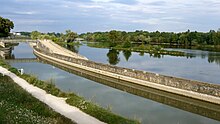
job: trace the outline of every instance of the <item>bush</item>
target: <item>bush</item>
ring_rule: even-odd
[[[132,44],[131,43],[130,41],[127,41],[123,44],[123,48],[130,48]]]

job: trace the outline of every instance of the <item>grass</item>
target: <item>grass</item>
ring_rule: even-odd
[[[85,99],[73,93],[67,93],[63,92],[59,89],[51,82],[46,82],[39,80],[34,76],[33,75],[23,74],[25,75],[21,75],[21,77],[31,84],[40,88],[46,91],[46,92],[59,97],[64,97],[68,98],[66,100],[67,103],[78,108],[84,112],[104,122],[111,124],[138,124],[139,122],[124,118],[120,116],[114,114],[110,111],[99,106],[95,104],[85,100]]]
[[[54,111],[45,104],[41,102],[28,93],[15,83],[14,83],[12,79],[8,77],[1,74],[0,75],[0,123],[13,124],[11,123],[30,124],[34,123],[43,124],[48,124],[52,123],[63,124],[72,124],[73,122],[69,119]]]
[[[204,50],[207,51],[220,52],[220,45],[198,45],[193,48],[194,49]]]
[[[49,81],[47,82],[39,80],[35,76],[27,74],[20,75],[17,70],[16,68],[11,67],[5,63],[0,60],[0,65],[1,67],[1,63],[4,67],[6,67],[12,72],[24,79],[31,84],[40,88],[44,90],[48,93],[59,97],[63,97],[67,98],[66,101],[69,104],[78,108],[84,112],[106,123],[113,124],[138,124],[141,122],[134,120],[125,118],[120,116],[113,113],[108,109],[103,108],[98,105],[95,104],[90,102],[79,96],[73,93],[68,93],[64,92],[57,88],[53,82]]]

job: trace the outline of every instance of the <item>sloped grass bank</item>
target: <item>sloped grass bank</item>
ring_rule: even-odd
[[[69,104],[78,108],[82,111],[106,123],[113,124],[137,124],[141,123],[135,120],[129,119],[127,119],[125,118],[115,114],[111,112],[111,111],[101,107],[100,106],[85,100],[85,99],[73,93],[67,93],[62,91],[56,87],[53,83],[54,82],[47,82],[39,80],[35,76],[27,74],[20,75],[17,70],[16,68],[11,67],[4,62],[0,60],[0,67],[1,65],[6,68],[7,68],[12,72],[24,79],[31,84],[40,88],[44,90],[48,93],[59,97],[63,97],[67,98],[66,101]]]
[[[13,124],[17,123],[24,124],[33,124],[31,123],[38,124],[56,124],[54,123],[61,124],[73,124],[73,122],[69,119],[54,111],[49,107],[45,104],[41,102],[28,93],[15,83],[14,83],[12,79],[7,76],[2,76],[4,75],[0,74],[0,123],[3,124]]]

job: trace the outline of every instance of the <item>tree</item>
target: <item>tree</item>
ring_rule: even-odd
[[[213,38],[214,45],[220,45],[220,32],[215,32],[217,33],[214,33],[212,37],[213,37],[212,40]]]
[[[140,41],[143,45],[147,40],[147,39],[144,35],[140,35],[136,38],[139,38],[137,39],[139,43]]]
[[[39,39],[41,35],[41,33],[37,31],[32,31],[31,34],[31,38],[34,39]]]
[[[65,39],[66,42],[72,42],[78,37],[77,33],[73,32],[70,30],[66,30]]]
[[[131,42],[127,40],[127,41],[124,42],[123,47],[124,48],[130,48],[132,46]]]
[[[47,40],[51,39],[52,41],[52,36],[51,36],[47,34],[42,34],[44,35],[40,35],[39,39],[47,39]]]
[[[180,39],[180,43],[185,45],[189,44],[188,43],[187,35],[185,34],[181,34],[179,38]]]
[[[109,32],[109,36],[111,43],[111,45],[112,47],[117,45],[117,44],[121,42],[121,32],[114,30],[113,30]]]
[[[14,26],[13,22],[8,19],[6,19],[0,16],[0,37],[5,37],[9,36],[10,30],[14,28]]]

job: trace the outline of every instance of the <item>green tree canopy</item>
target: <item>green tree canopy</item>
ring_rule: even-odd
[[[78,36],[77,33],[73,32],[70,30],[66,30],[65,38],[66,42],[71,42],[75,40]]]
[[[39,39],[41,37],[41,33],[37,31],[32,31],[31,34],[31,38],[34,39]]]
[[[216,30],[211,30],[208,32],[202,32],[192,31],[188,30],[184,32],[174,33],[176,32],[163,32],[155,31],[157,32],[140,31],[138,30],[134,32],[130,32],[120,31],[113,30],[108,32],[96,32],[92,33],[90,32],[79,35],[82,37],[86,40],[92,42],[107,42],[110,44],[110,48],[115,46],[120,45],[126,48],[127,48],[131,45],[128,43],[135,44],[152,44],[152,45],[156,44],[160,45],[160,44],[164,45],[177,46],[175,45],[186,46],[207,45],[220,45],[220,29]]]
[[[0,16],[0,37],[5,37],[9,36],[10,30],[14,28],[14,26],[13,22],[8,19],[4,18]]]

